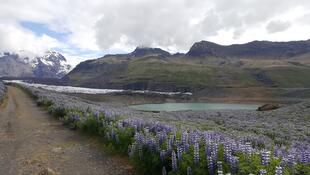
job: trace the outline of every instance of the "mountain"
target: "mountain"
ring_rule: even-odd
[[[209,93],[222,88],[227,88],[224,94],[230,92],[232,88],[263,87],[261,88],[274,87],[284,88],[293,87],[310,87],[310,57],[309,40],[305,41],[281,42],[255,41],[249,43],[243,44],[224,46],[215,43],[204,41],[195,43],[186,54],[171,54],[160,49],[152,48],[137,48],[132,52],[127,54],[109,55],[96,59],[86,61],[81,63],[65,76],[61,79],[68,85],[101,88],[113,88],[143,90],[172,91],[185,91]]]
[[[29,77],[52,78],[60,78],[70,71],[71,67],[67,62],[65,57],[59,53],[52,51],[47,51],[43,56],[30,58],[26,56],[21,56],[24,54],[11,53],[7,52],[0,54],[0,77]]]
[[[245,44],[237,44],[226,46],[221,45],[206,41],[197,42],[192,46],[187,54],[189,56],[196,57],[207,56],[226,57],[230,58],[234,57],[241,58],[267,58],[274,59],[276,58],[283,59],[305,54],[310,52],[310,40],[305,41],[301,41],[281,42],[257,41],[250,42]]]
[[[131,58],[136,58],[148,56],[152,56],[167,57],[171,56],[171,54],[170,53],[159,48],[140,47],[139,47],[137,47],[133,52],[126,54],[109,54],[104,56],[104,58],[109,57],[122,57],[130,59]]]
[[[145,47],[143,48],[138,47],[131,53],[130,54],[131,57],[135,57],[152,56],[159,56],[166,57],[170,56],[170,53],[159,48],[147,48]]]
[[[49,51],[44,56],[40,57],[38,57],[35,59],[33,72],[36,77],[49,77],[58,78],[62,77],[68,73],[70,71],[71,67],[67,62],[66,58],[64,56],[57,52]]]

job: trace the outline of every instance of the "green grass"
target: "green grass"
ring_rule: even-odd
[[[127,71],[121,74],[119,79],[114,80],[114,82],[123,83],[143,82],[152,83],[172,83],[178,86],[203,87],[226,86],[250,86],[259,85],[259,83],[249,74],[245,71],[239,69],[227,68],[217,68],[205,65],[182,64],[167,62],[158,61],[154,61],[149,62],[138,60],[130,63]]]
[[[310,87],[310,69],[308,68],[290,68],[286,67],[280,68],[281,67],[277,68],[274,68],[266,70],[266,72],[267,76],[271,78],[274,81],[277,86],[282,87]]]
[[[128,61],[124,61],[121,63],[114,60],[102,60],[98,64],[90,63],[85,67],[72,72],[67,76],[71,79],[71,84],[77,85],[102,87],[106,87],[110,85],[115,85],[118,87],[122,87],[125,85],[136,83],[141,83],[147,85],[147,87],[184,87],[196,89],[208,87],[263,87],[267,86],[260,81],[250,72],[254,70],[245,69],[230,65],[222,66],[223,67],[205,63],[199,64],[199,60],[186,60],[188,61],[180,60],[166,59],[155,57],[147,57],[143,58],[138,58]],[[274,85],[280,87],[310,87],[310,68],[304,67],[274,67],[257,69],[264,71],[267,78],[274,82]]]

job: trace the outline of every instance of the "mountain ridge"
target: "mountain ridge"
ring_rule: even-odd
[[[242,44],[222,45],[214,43],[207,41],[202,41],[194,43],[193,45],[187,53],[188,56],[196,57],[205,56],[228,57],[251,57],[255,56],[257,57],[284,58],[288,58],[304,54],[310,52],[310,40],[295,41],[283,42],[259,41],[254,41]]]
[[[29,77],[60,78],[70,71],[71,67],[67,62],[66,58],[58,52],[52,51],[48,51],[42,56],[37,56],[31,57],[16,53],[4,52],[0,55],[0,76],[5,77]]]
[[[160,48],[142,47],[136,47],[132,52],[123,54],[108,54],[102,57],[103,58],[105,58],[113,56],[123,57],[132,58],[148,56],[158,56],[167,57],[172,55],[167,51],[164,50]]]
[[[310,87],[310,80],[307,76],[310,72],[310,40],[303,41],[283,42],[255,41],[244,44],[238,44],[226,46],[204,41],[195,43],[186,54],[166,54],[167,51],[161,49],[155,54],[152,52],[142,52],[143,54],[133,57],[135,51],[127,54],[122,54],[108,55],[97,59],[85,61],[81,63],[65,76],[61,79],[68,85],[101,88],[133,89],[138,90],[177,91],[199,91],[206,88],[225,87],[231,88],[236,87]],[[153,49],[146,49],[148,51]]]

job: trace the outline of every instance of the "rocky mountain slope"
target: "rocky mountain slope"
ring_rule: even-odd
[[[305,54],[310,52],[310,40],[305,41],[301,41],[281,42],[257,41],[250,42],[245,44],[237,44],[226,46],[216,44],[211,42],[205,41],[197,42],[192,46],[187,54],[189,56],[197,57],[198,56],[207,56],[226,57],[233,58],[231,57],[244,58],[255,58],[284,59],[293,57]]]
[[[21,56],[21,54],[11,53],[2,53],[0,56],[0,77],[23,77],[56,78],[60,78],[70,71],[71,67],[67,62],[65,57],[59,53],[52,51],[47,51],[44,56],[31,58],[25,56]]]
[[[297,88],[310,87],[310,46],[310,41],[278,42],[256,41],[244,44],[224,46],[205,41],[195,43],[186,54],[171,54],[160,49],[148,48],[137,48],[132,53],[117,55],[107,55],[101,58],[86,61],[81,63],[62,79],[68,85],[103,88],[117,88],[141,90],[174,91],[209,92],[218,91],[222,88],[227,89],[222,93],[226,93],[233,88],[254,87],[277,87],[288,88],[292,87]]]

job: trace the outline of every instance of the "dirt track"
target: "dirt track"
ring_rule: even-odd
[[[58,121],[51,117],[44,111],[37,107],[32,99],[20,89],[13,87],[8,87],[8,100],[6,106],[0,109],[0,175],[4,175],[37,174],[43,170],[49,168],[60,174],[69,175],[85,175],[89,174],[93,175],[100,174],[130,174],[130,168],[124,159],[105,152],[104,147],[97,138],[90,138],[87,136],[70,130],[65,127]]]

